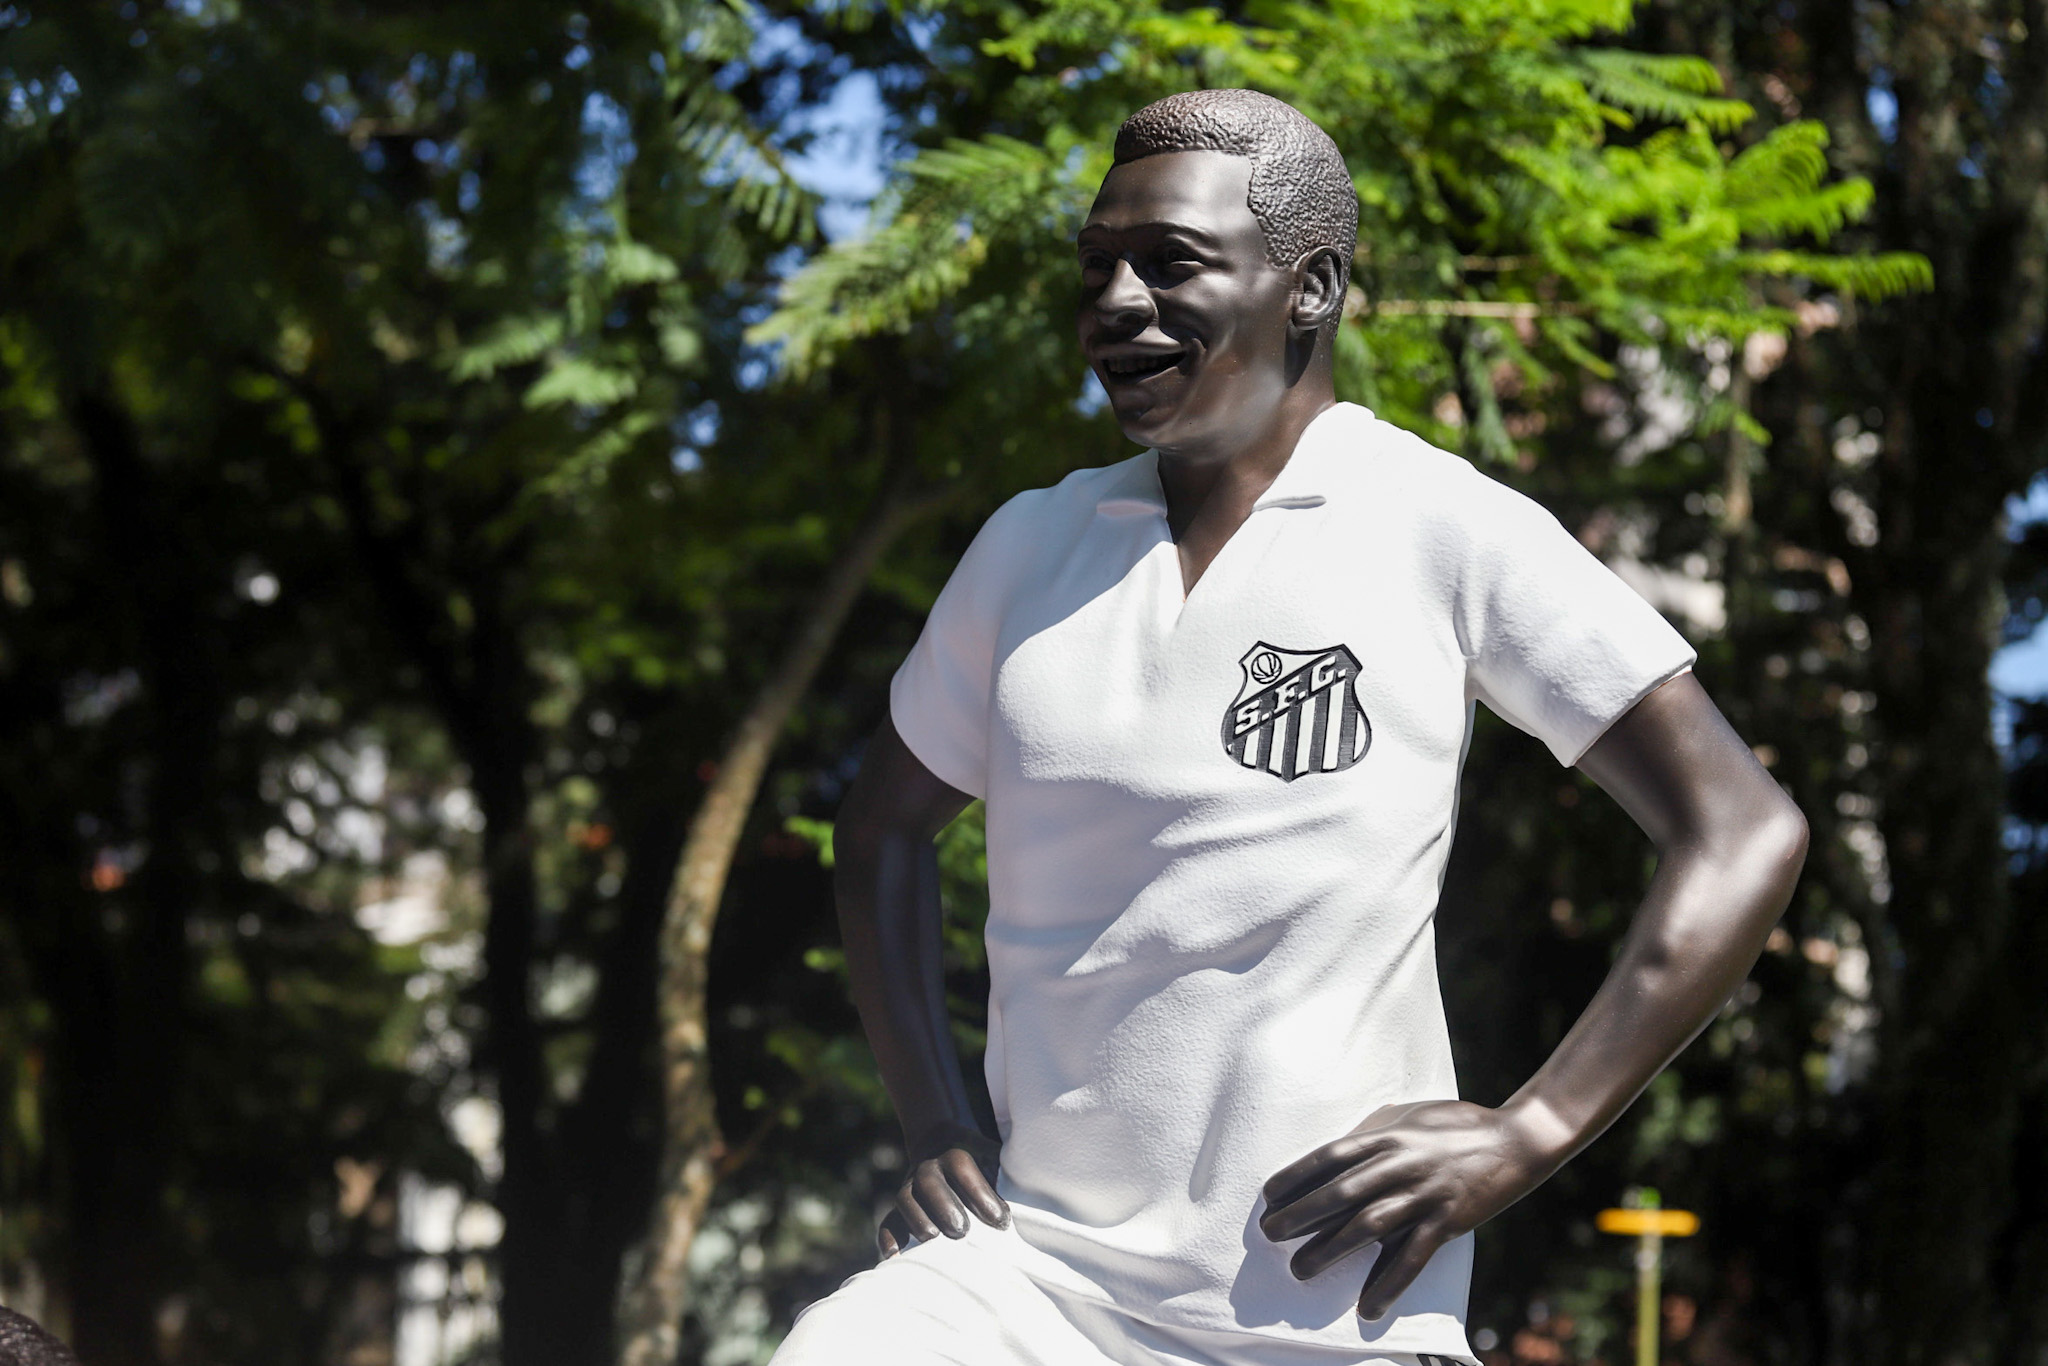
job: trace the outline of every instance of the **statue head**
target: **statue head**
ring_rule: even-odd
[[[1284,405],[1330,401],[1330,355],[1357,237],[1357,196],[1341,155],[1327,134],[1286,103],[1249,90],[1203,90],[1167,97],[1131,115],[1117,134],[1114,164],[1077,239],[1084,286],[1078,322],[1082,345],[1127,436],[1166,449],[1228,448],[1272,424]]]

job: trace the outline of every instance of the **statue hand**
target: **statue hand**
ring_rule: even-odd
[[[1439,1247],[1508,1207],[1548,1177],[1562,1161],[1523,1115],[1457,1101],[1430,1101],[1380,1108],[1349,1134],[1319,1148],[1275,1174],[1263,1187],[1268,1208],[1260,1220],[1261,1232],[1276,1242],[1315,1234],[1294,1253],[1289,1267],[1298,1279],[1310,1279],[1372,1242],[1381,1250],[1362,1287],[1357,1312],[1368,1321],[1382,1318]]]
[[[911,1171],[896,1194],[896,1207],[883,1221],[877,1236],[878,1250],[884,1260],[907,1248],[910,1238],[929,1242],[942,1235],[957,1239],[968,1233],[970,1213],[998,1229],[1009,1225],[1009,1209],[994,1188],[1000,1145],[977,1129],[955,1123],[943,1123],[923,1133],[910,1149]]]

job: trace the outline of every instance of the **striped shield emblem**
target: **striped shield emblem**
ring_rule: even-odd
[[[1360,663],[1348,647],[1340,645],[1312,651],[1284,650],[1261,641],[1239,660],[1245,682],[1223,718],[1221,737],[1227,754],[1245,768],[1262,770],[1289,782],[1306,774],[1340,772],[1360,762],[1369,747],[1372,729],[1355,692]]]

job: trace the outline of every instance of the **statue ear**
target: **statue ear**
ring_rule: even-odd
[[[1319,246],[1307,253],[1296,266],[1296,293],[1291,322],[1304,332],[1319,332],[1340,315],[1344,303],[1343,270],[1339,252],[1332,246]]]

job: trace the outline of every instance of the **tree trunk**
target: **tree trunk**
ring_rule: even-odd
[[[577,1303],[561,1293],[565,1266],[578,1250],[565,1235],[565,1209],[571,1204],[550,1122],[551,1099],[531,987],[540,916],[529,773],[539,745],[529,713],[533,685],[517,623],[507,618],[504,605],[528,552],[517,536],[490,555],[469,555],[457,566],[438,565],[419,524],[382,525],[356,447],[368,436],[313,395],[301,391],[319,418],[335,490],[384,624],[420,671],[426,694],[465,764],[484,820],[482,843],[486,914],[481,991],[487,1014],[479,1063],[494,1084],[501,1117],[502,1170],[494,1197],[505,1224],[498,1248],[500,1353],[505,1366],[560,1366],[591,1346],[577,1337]],[[473,616],[466,628],[453,623],[442,603],[451,587],[459,588]]]
[[[166,1196],[174,1168],[188,973],[187,923],[211,892],[200,865],[226,843],[210,828],[218,798],[214,772],[222,704],[209,627],[194,607],[205,598],[191,579],[195,556],[179,545],[175,513],[162,506],[131,419],[111,398],[87,393],[72,403],[71,419],[91,459],[108,547],[128,582],[119,613],[135,635],[151,719],[146,804],[147,859],[113,905],[123,923],[109,934],[68,926],[69,949],[85,954],[87,965],[64,964],[71,1040],[63,1055],[72,1074],[61,1088],[70,1147],[71,1295],[77,1349],[86,1359],[109,1366],[147,1366],[161,1360],[155,1312],[175,1281]]]
[[[531,990],[538,913],[528,791],[520,755],[508,755],[481,766],[472,763],[472,778],[484,816],[484,875],[489,914],[485,934],[483,992],[488,1011],[483,1056],[495,1084],[502,1120],[502,1171],[494,1197],[505,1224],[498,1252],[501,1298],[498,1313],[503,1366],[560,1366],[554,1281],[559,1235],[558,1198],[542,1116],[548,1099]]]
[[[597,994],[590,1011],[591,1055],[577,1098],[559,1119],[557,1175],[575,1217],[561,1233],[564,1246],[553,1291],[564,1323],[562,1362],[609,1362],[615,1353],[622,1265],[644,1231],[655,1198],[660,1141],[654,1121],[660,1110],[656,1077],[649,1065],[658,1040],[659,940],[665,905],[686,833],[672,803],[673,749],[643,741],[633,764],[661,771],[631,784],[637,801],[623,797],[620,783],[609,786],[606,797],[631,833],[622,842],[627,852],[625,880],[616,901],[620,918],[602,950]]]
[[[656,1208],[621,1297],[621,1366],[673,1366],[687,1294],[687,1256],[713,1191],[722,1147],[709,1071],[706,1007],[707,957],[731,863],[781,730],[808,688],[875,566],[890,544],[918,519],[942,506],[948,494],[910,496],[896,477],[833,564],[780,659],[736,728],[690,822],[662,928],[660,1002],[664,1135]]]
[[[2024,1147],[2023,1111],[2048,1059],[2044,942],[2013,904],[2003,834],[2003,761],[1991,737],[1987,667],[1996,644],[2005,559],[2002,505],[2043,467],[2042,391],[2048,384],[2042,261],[2048,228],[2048,5],[1949,0],[1891,10],[1886,25],[1863,35],[1863,11],[1829,0],[1807,14],[1815,80],[1812,98],[1877,184],[1881,246],[1922,251],[1936,264],[1936,293],[1890,306],[1844,336],[1868,403],[1883,410],[1883,445],[1874,490],[1881,540],[1868,550],[1842,546],[1871,635],[1870,673],[1882,743],[1874,755],[1890,889],[1869,936],[1881,1019],[1859,1268],[1844,1300],[1862,1307],[1833,1359],[1914,1366],[2035,1359],[2045,1346],[2019,1325],[2047,1293],[2038,1265],[2003,1253],[2031,1236],[2015,1194],[2040,1175],[2044,1157]],[[1888,143],[1868,121],[1871,69],[1888,76],[1897,119]]]

